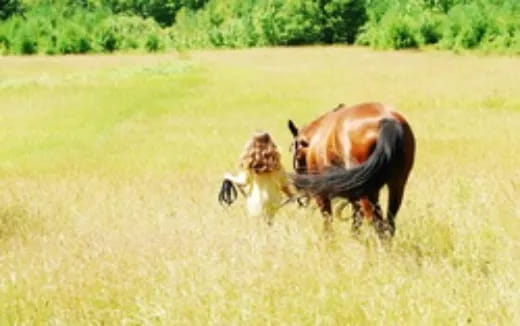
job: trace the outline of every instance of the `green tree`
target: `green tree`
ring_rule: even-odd
[[[0,0],[0,20],[4,20],[16,13],[17,13],[21,12],[22,6],[20,1],[18,0]]]

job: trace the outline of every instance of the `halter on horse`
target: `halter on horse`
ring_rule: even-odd
[[[324,217],[324,229],[331,230],[332,218],[331,199],[338,197],[346,199],[352,203],[354,208],[352,230],[357,233],[364,217],[372,221],[377,232],[382,238],[388,233],[393,236],[395,232],[395,218],[401,204],[406,183],[414,162],[415,148],[415,140],[411,129],[403,116],[389,107],[379,103],[364,103],[349,107],[341,104],[331,112],[326,113],[299,130],[290,119],[289,128],[294,138],[294,147],[293,166],[296,173],[293,177],[294,185],[299,189],[312,195],[315,199]],[[379,193],[384,184],[388,186],[389,192],[386,221],[379,205]]]

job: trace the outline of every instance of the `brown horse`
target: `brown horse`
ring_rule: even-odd
[[[352,230],[357,233],[364,217],[372,222],[381,238],[395,233],[395,218],[401,204],[406,183],[414,162],[415,148],[415,140],[412,131],[404,117],[393,109],[380,103],[364,103],[348,107],[342,104],[332,111],[326,113],[303,128],[299,129],[289,119],[289,129],[294,137],[293,150],[294,148],[293,165],[296,173],[293,177],[294,184],[298,189],[310,194],[314,197],[324,216],[324,226],[326,231],[331,229],[332,217],[331,199],[338,197],[346,199],[352,203],[354,209]],[[384,184],[388,186],[389,193],[386,221],[379,205],[379,193]]]

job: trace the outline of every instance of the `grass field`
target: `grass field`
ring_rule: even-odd
[[[0,57],[0,325],[466,325],[520,325],[520,143],[520,58],[459,56],[440,52],[375,52],[359,48],[313,47],[201,52],[151,56]],[[390,248],[381,248],[371,228],[365,225],[361,239],[355,239],[349,234],[350,224],[336,220],[333,240],[324,239],[319,211],[289,207],[278,214],[272,228],[246,216],[242,200],[226,210],[217,204],[216,197],[223,172],[235,170],[244,143],[256,129],[270,130],[283,153],[285,164],[290,168],[288,117],[302,125],[341,102],[352,104],[370,99],[396,105],[408,118],[417,136],[417,159],[397,223],[397,234]]]

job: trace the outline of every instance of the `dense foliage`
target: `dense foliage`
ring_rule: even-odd
[[[520,53],[520,1],[514,0],[272,0],[0,0],[0,53],[8,54],[112,52],[118,50],[141,49],[153,51],[169,48],[246,47],[258,46],[339,43],[355,43],[380,48],[414,48],[429,46],[445,49],[478,49],[491,52]]]
[[[381,48],[411,48],[429,45],[434,45],[440,48],[457,50],[464,49],[479,49],[497,52],[505,52],[520,53],[520,1],[514,0],[374,0],[368,0],[367,9],[369,18],[362,32],[357,39],[359,43]]]

